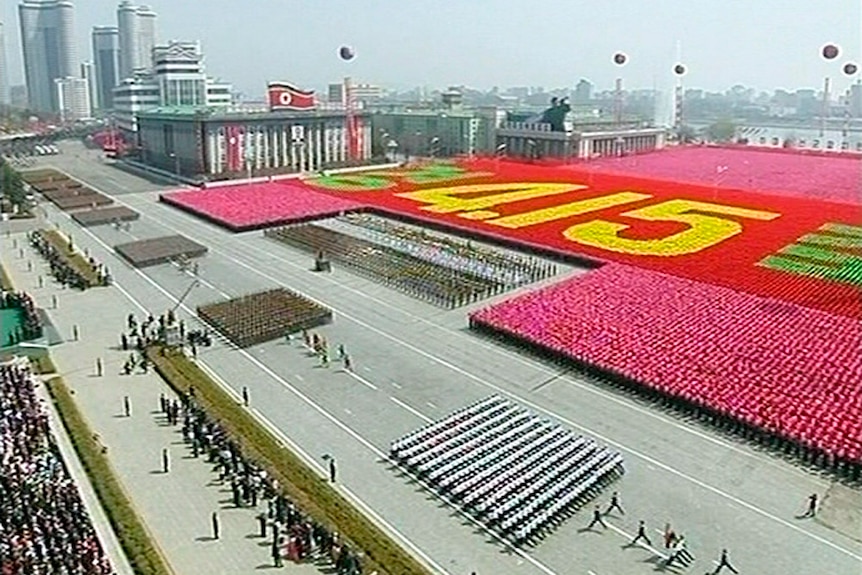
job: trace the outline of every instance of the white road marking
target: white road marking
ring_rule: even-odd
[[[298,381],[304,381],[304,378],[299,374],[295,374],[294,378],[295,377]]]
[[[402,389],[402,386],[399,384],[395,382],[391,382],[391,385],[396,388],[398,389]]]
[[[426,402],[426,405],[431,408],[436,410],[437,406],[431,402]]]
[[[352,413],[349,409],[345,408],[344,407],[344,412],[348,414],[348,415],[352,415]]]
[[[423,414],[414,408],[392,396],[389,396],[389,399],[406,410],[420,418],[426,422],[429,423],[433,422],[433,419]]]
[[[342,370],[342,372],[346,374],[355,379],[367,387],[373,390],[379,389],[373,384],[369,381],[355,373],[349,370]]]
[[[809,532],[786,520],[659,461],[639,451],[622,444],[539,405],[526,398],[504,389],[449,362],[381,330],[331,305],[326,305],[340,316],[351,321],[432,361],[448,368],[498,393],[511,398],[539,412],[544,413],[574,428],[579,429],[608,444],[612,445],[714,494],[727,499],[757,514],[861,562],[862,556],[813,533]],[[240,348],[239,352],[266,373],[290,388],[314,408],[338,425],[350,429],[296,390],[276,374]],[[212,247],[210,253],[217,253],[239,266],[245,268],[277,285],[286,285],[286,283],[228,254],[222,250]],[[166,294],[172,301],[177,300],[137,268],[132,268],[161,292]],[[178,229],[143,212],[142,216],[153,220],[163,227],[178,233]],[[377,450],[369,442],[351,430],[347,431],[358,441],[370,449]],[[81,229],[110,252],[111,248],[86,228]],[[305,293],[307,298],[321,305],[326,304]],[[115,201],[128,207],[133,207],[117,197],[113,197]],[[254,250],[268,253],[259,247],[247,246]],[[185,236],[195,239],[185,229]],[[298,267],[291,262],[285,262],[294,267]],[[168,210],[168,207],[154,204]],[[324,277],[324,280],[335,281]],[[188,309],[183,303],[182,308]],[[69,214],[63,214],[70,219]],[[346,289],[352,289],[340,284]],[[531,562],[536,560],[529,558]]]

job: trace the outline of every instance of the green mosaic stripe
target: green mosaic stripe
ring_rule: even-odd
[[[386,189],[396,184],[383,176],[359,175],[335,175],[333,176],[326,176],[310,179],[306,181],[310,185],[327,189],[346,191],[355,191],[378,190]]]
[[[814,277],[820,279],[852,284],[862,287],[862,258],[850,257],[836,265],[826,265],[775,255],[766,258],[758,264],[779,271]]]
[[[858,237],[840,236],[813,234],[809,234],[799,239],[797,243],[811,245],[815,245],[825,247],[831,247],[835,249],[862,249],[862,236]]]
[[[422,184],[461,178],[466,174],[466,170],[453,165],[438,164],[424,167],[406,177],[406,181],[415,184]]]
[[[862,227],[858,226],[853,226],[842,224],[829,223],[821,226],[820,230],[839,235],[862,238]]]
[[[758,265],[780,271],[802,275],[824,280],[853,284],[862,287],[862,256],[852,251],[862,250],[862,227],[839,224],[826,224],[818,230],[829,233],[806,234],[795,243],[784,248],[779,252],[762,260]]]
[[[836,251],[832,249],[825,249],[820,247],[795,244],[783,248],[778,254],[792,255],[803,258],[825,262],[837,265],[848,259],[854,259],[854,255],[843,252]]]

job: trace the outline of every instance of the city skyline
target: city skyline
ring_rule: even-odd
[[[153,0],[145,3],[159,16],[158,43],[172,39],[201,40],[210,71],[250,95],[263,95],[267,80],[285,80],[318,89],[345,76],[395,89],[464,85],[484,90],[514,86],[574,87],[581,77],[589,79],[599,91],[611,88],[615,76],[623,76],[627,88],[669,88],[674,82],[671,69],[681,46],[681,61],[687,65],[686,86],[720,92],[737,83],[761,90],[819,88],[825,75],[833,76],[835,93],[842,93],[851,80],[841,73],[842,62],[859,60],[862,45],[858,26],[862,13],[857,0],[824,0],[815,7],[799,0],[762,0],[754,6],[739,0],[704,0],[695,7],[680,0],[657,1],[646,11],[632,0],[622,0],[613,6],[580,4],[545,1],[526,3],[511,0],[479,1],[467,5],[405,6],[388,0],[367,4],[338,1],[324,5],[273,0],[253,0],[260,9],[250,10],[234,1]],[[90,32],[94,26],[116,25],[117,0],[92,0],[75,3],[75,42],[80,61],[92,60]],[[22,51],[15,4],[3,3],[9,85],[23,83]],[[843,51],[837,61],[827,62],[819,54],[820,47],[832,41]],[[340,44],[352,45],[358,56],[348,64],[336,56]],[[610,60],[616,50],[627,53],[630,61],[621,69]]]

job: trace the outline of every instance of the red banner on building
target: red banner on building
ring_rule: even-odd
[[[281,82],[270,82],[267,89],[269,106],[271,110],[309,110],[315,108],[316,104],[313,91],[307,91],[301,90],[289,84]]]
[[[242,140],[243,132],[242,126],[237,125],[227,125],[225,128],[226,152],[226,167],[229,172],[235,172],[241,170],[243,165],[243,152],[242,154],[243,144]]]

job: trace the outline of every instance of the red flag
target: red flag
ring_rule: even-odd
[[[271,110],[306,110],[313,109],[315,105],[314,91],[304,91],[286,83],[280,82],[272,82],[268,84],[268,97],[269,105]]]

